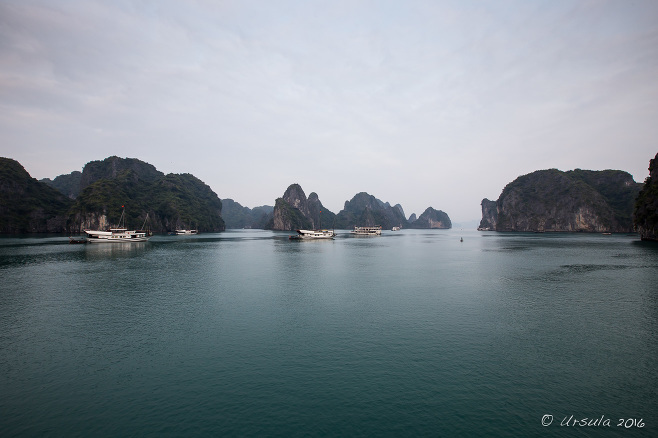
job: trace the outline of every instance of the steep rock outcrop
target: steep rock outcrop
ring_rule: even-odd
[[[483,217],[478,229],[489,229],[497,231],[548,231],[625,232],[632,231],[631,213],[630,208],[639,190],[639,185],[633,181],[632,176],[626,172],[616,170],[594,171],[585,171],[578,169],[566,173],[555,169],[537,171],[517,178],[506,186],[496,202],[483,199],[482,206]]]
[[[284,200],[283,198],[276,198],[275,205],[273,211],[273,216],[271,222],[265,227],[268,229],[286,231],[290,231],[298,229],[313,229],[313,225],[310,220],[303,215],[300,210],[295,208]]]
[[[446,213],[440,210],[436,210],[429,206],[418,218],[418,219],[409,225],[410,228],[423,229],[450,229],[452,225],[450,218]]]
[[[650,176],[646,180],[636,200],[634,210],[634,223],[639,233],[642,240],[647,240],[658,241],[658,153],[650,162],[649,170]]]
[[[496,230],[498,217],[497,206],[497,202],[489,200],[486,198],[481,202],[482,214],[482,219],[478,228],[480,230],[487,231],[492,230]]]
[[[335,215],[331,212],[323,207],[317,194],[313,192],[307,199],[303,190],[299,184],[292,184],[287,189],[282,198],[276,200],[271,219],[265,227],[267,229],[289,231],[300,229],[314,229],[322,226],[326,228],[332,226]]]
[[[310,217],[310,212],[308,208],[308,201],[305,194],[303,190],[299,184],[291,184],[287,189],[284,194],[282,199],[292,207],[298,210],[306,217]]]

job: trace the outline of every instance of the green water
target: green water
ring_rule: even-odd
[[[241,436],[634,436],[658,436],[658,245],[639,242],[636,236],[572,234],[505,234],[455,230],[419,230],[385,231],[381,237],[354,238],[342,231],[334,241],[288,241],[288,233],[239,230],[192,236],[156,236],[146,243],[106,245],[69,245],[66,237],[1,238],[0,246],[0,436]],[[601,419],[597,425],[574,425],[577,419]],[[544,415],[554,416],[551,425],[542,426]]]

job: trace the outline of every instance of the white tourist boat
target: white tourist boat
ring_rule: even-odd
[[[128,230],[125,226],[125,208],[121,216],[118,227],[110,229],[106,231],[84,229],[88,243],[122,243],[145,242],[149,240],[151,233],[143,230]]]
[[[381,226],[365,227],[359,227],[355,226],[353,230],[349,232],[354,235],[361,236],[374,236],[381,235],[382,228]]]
[[[178,235],[187,235],[198,234],[198,230],[193,229],[193,230],[182,229],[178,229],[174,232]]]
[[[112,228],[108,231],[85,230],[85,234],[87,235],[87,242],[92,243],[121,243],[146,242],[150,238],[145,231],[128,230],[124,228]]]
[[[311,239],[333,239],[335,236],[335,232],[332,230],[305,230],[300,229],[295,231],[299,234],[288,237],[292,240]]]

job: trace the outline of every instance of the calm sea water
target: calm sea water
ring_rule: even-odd
[[[339,237],[332,241],[288,241],[288,234],[251,229],[193,236],[156,236],[145,244],[71,245],[62,237],[0,238],[0,436],[160,436],[378,436],[658,436],[658,245],[639,242],[637,237],[576,234],[503,234],[456,230],[403,230],[372,238]]]

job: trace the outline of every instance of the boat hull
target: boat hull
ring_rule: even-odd
[[[149,240],[149,237],[143,236],[139,237],[136,236],[132,237],[114,237],[106,238],[88,237],[87,240],[88,243],[128,243],[145,242]]]

